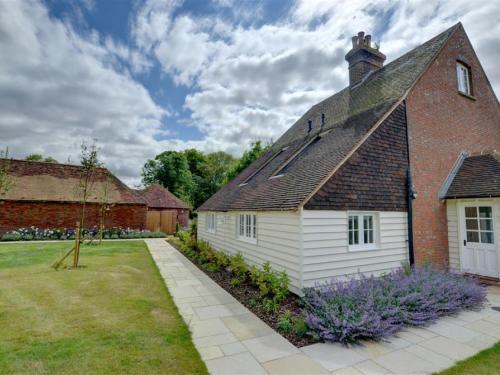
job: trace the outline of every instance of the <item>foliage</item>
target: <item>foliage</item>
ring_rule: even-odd
[[[10,190],[12,183],[11,179],[9,175],[10,162],[11,161],[7,160],[8,156],[8,149],[4,150],[6,151],[0,151],[0,159],[5,158],[5,160],[0,161],[0,199]]]
[[[461,310],[480,307],[485,302],[486,290],[474,280],[460,275],[438,270],[430,267],[414,268],[409,276],[403,269],[391,272],[378,278],[361,276],[357,279],[352,279],[348,281],[334,280],[313,288],[306,288],[304,298],[307,324],[323,339],[329,341],[352,342],[362,338],[380,339],[392,335],[404,325],[421,326],[442,316],[454,313]]]
[[[281,332],[288,333],[292,331],[294,327],[293,321],[293,317],[290,311],[286,310],[278,319],[278,323],[277,327]]]
[[[250,149],[244,152],[241,158],[237,162],[227,173],[225,180],[226,183],[230,181],[235,177],[242,171],[261,156],[270,148],[270,144],[263,146],[261,141],[259,140],[252,144]]]
[[[269,298],[267,298],[262,301],[262,306],[264,310],[268,313],[276,314],[279,311],[280,305],[276,300]]]
[[[238,253],[230,258],[230,262],[229,266],[233,277],[231,280],[232,285],[239,285],[246,281],[248,268],[241,253]]]
[[[147,185],[157,182],[170,190],[173,194],[187,202],[192,203],[192,196],[194,185],[192,176],[186,155],[182,152],[172,151],[165,151],[158,155],[152,160],[148,160],[142,170],[143,182]]]
[[[4,234],[0,239],[0,241],[20,241],[43,240],[71,240],[75,238],[75,230],[71,228],[40,229],[32,226],[28,228],[21,228]],[[103,239],[117,239],[162,238],[167,236],[162,232],[153,232],[146,230],[136,230],[128,228],[122,228],[117,227],[113,228],[108,228],[103,231]],[[99,232],[97,227],[82,229],[82,236],[87,237],[96,238]]]
[[[293,324],[293,330],[296,335],[300,337],[302,337],[306,335],[309,329],[309,328],[304,318],[300,317],[296,317]]]
[[[40,154],[31,154],[27,156],[26,155],[25,160],[32,161],[37,161],[51,163],[58,163],[58,161],[52,157],[51,156],[45,157],[44,157]]]
[[[205,154],[195,149],[189,149],[182,151],[165,151],[145,163],[142,171],[143,183],[147,185],[158,183],[166,187],[177,196],[189,203],[196,209],[225,184],[258,158],[268,149],[269,145],[263,146],[260,140],[251,145],[250,149],[244,152],[242,157],[238,160],[229,154],[221,151]]]
[[[273,271],[269,262],[266,262],[263,266],[261,270],[254,266],[250,269],[250,280],[258,287],[262,298],[270,297],[279,302],[283,301],[288,295],[289,280],[287,275],[284,271],[279,274],[277,274]]]

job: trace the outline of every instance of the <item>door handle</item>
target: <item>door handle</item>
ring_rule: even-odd
[[[466,246],[467,242],[466,240],[463,240],[463,245]]]

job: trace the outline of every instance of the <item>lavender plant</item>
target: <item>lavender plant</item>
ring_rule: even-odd
[[[335,280],[304,290],[305,313],[307,324],[325,341],[353,342],[363,338],[381,339],[392,335],[404,325],[417,326],[425,325],[444,315],[452,314],[464,309],[480,308],[486,300],[486,290],[472,278],[439,270],[430,266],[420,268],[415,268],[409,273],[401,269],[376,278],[363,276],[345,281]]]

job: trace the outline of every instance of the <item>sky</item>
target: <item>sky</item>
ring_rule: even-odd
[[[216,0],[1,0],[0,5],[0,149],[8,148],[10,157],[23,158],[32,152],[50,156],[62,162],[78,163],[80,143],[96,140],[103,163],[131,187],[141,183],[141,169],[145,161],[166,150],[181,150],[193,147],[205,152],[222,150],[238,156],[255,140],[274,141],[311,106],[347,86],[348,72],[344,56],[350,48],[350,37],[362,30],[372,35],[389,62],[458,22],[462,22],[498,97],[500,83],[500,0],[420,0],[410,1],[258,0],[252,1]]]

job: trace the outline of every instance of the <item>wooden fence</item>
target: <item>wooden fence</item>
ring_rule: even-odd
[[[177,211],[173,210],[165,210],[161,211],[148,211],[146,221],[146,229],[153,231],[161,231],[167,234],[171,234],[175,233],[177,220]]]

